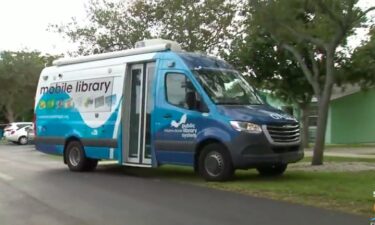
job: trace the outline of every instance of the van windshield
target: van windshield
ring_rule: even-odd
[[[201,68],[193,70],[194,75],[203,87],[206,92],[211,99],[215,104],[228,105],[256,105],[263,104],[261,98],[257,95],[255,91],[242,76],[236,71],[232,70],[228,70],[208,68]]]

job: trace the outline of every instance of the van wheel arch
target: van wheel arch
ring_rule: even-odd
[[[200,155],[205,146],[209,145],[210,144],[216,143],[222,145],[228,153],[230,157],[231,156],[230,152],[228,150],[227,146],[221,141],[217,139],[213,138],[208,138],[210,139],[206,139],[198,143],[198,145],[196,146],[194,158],[194,171],[197,172],[198,172],[199,158]]]
[[[70,142],[75,141],[80,142],[82,144],[79,138],[72,136],[73,137],[69,137],[68,140],[67,138],[64,144],[63,158],[64,164],[67,164],[66,151],[67,147]]]

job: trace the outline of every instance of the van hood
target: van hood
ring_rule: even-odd
[[[230,120],[243,121],[251,122],[257,124],[261,125],[266,124],[264,125],[271,124],[285,124],[296,123],[297,121],[295,118],[284,112],[278,109],[272,107],[268,105],[218,105],[217,108],[219,113],[227,116]]]

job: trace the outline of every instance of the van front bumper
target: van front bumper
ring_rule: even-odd
[[[226,144],[230,151],[234,168],[239,169],[244,169],[255,168],[261,166],[267,165],[284,164],[294,163],[300,160],[304,157],[304,153],[302,147],[300,143],[294,143],[290,145],[283,145],[271,144],[263,133],[259,134],[252,134],[242,133],[231,142]]]
[[[300,152],[281,153],[277,154],[255,155],[248,155],[244,156],[234,164],[235,168],[242,169],[255,168],[259,166],[269,165],[294,163],[300,160],[304,157],[304,155],[303,151],[298,151]]]

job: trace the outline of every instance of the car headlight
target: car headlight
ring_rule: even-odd
[[[245,131],[245,132],[258,134],[262,132],[262,128],[259,125],[247,122],[235,121],[230,121],[231,126],[236,130],[239,131]]]

